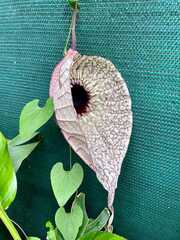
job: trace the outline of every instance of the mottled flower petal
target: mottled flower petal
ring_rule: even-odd
[[[127,150],[132,128],[132,122],[131,99],[126,85],[120,73],[110,61],[101,57],[93,56],[82,56],[77,52],[70,49],[64,59],[58,64],[53,73],[50,89],[50,94],[54,100],[56,119],[66,139],[75,151],[96,173],[97,177],[109,194],[108,199],[108,206],[111,207],[113,203],[119,175],[121,170],[121,166]],[[78,92],[83,93],[78,97]],[[72,89],[75,85],[76,91]]]

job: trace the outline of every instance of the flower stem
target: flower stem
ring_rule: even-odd
[[[19,234],[13,224],[9,218],[7,214],[1,205],[0,206],[0,221],[1,219],[3,223],[6,227],[10,233],[14,240],[22,240]]]
[[[78,11],[76,8],[74,11],[73,9],[72,22],[72,49],[75,50],[76,50],[76,27],[77,15]]]
[[[64,56],[66,56],[67,50],[71,35],[72,35],[71,49],[72,48],[74,50],[76,50],[76,27],[77,15],[79,11],[79,7],[78,0],[72,3],[75,4],[71,9],[72,9],[72,18],[69,30],[66,41],[64,51]]]

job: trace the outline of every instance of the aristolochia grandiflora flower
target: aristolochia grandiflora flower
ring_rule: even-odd
[[[56,119],[66,139],[75,151],[96,173],[97,177],[104,187],[109,192],[108,201],[108,205],[111,209],[114,199],[115,190],[117,187],[117,183],[121,168],[122,162],[128,147],[132,126],[132,122],[131,101],[127,87],[119,72],[111,62],[101,57],[91,56],[82,56],[76,51],[70,49],[65,57],[57,66],[53,74],[50,89],[50,95],[54,100]]]

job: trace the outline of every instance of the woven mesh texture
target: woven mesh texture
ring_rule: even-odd
[[[131,240],[180,240],[180,147],[179,143],[180,137],[179,128],[180,116],[179,112],[180,106],[179,90],[180,80],[180,30],[179,26],[180,14],[180,1],[176,0],[81,0],[81,12],[77,28],[78,50],[83,54],[100,55],[109,59],[118,67],[126,81],[132,97],[134,120],[133,132],[128,152],[124,162],[121,176],[119,182],[115,203],[115,213],[114,231]],[[25,103],[35,98],[40,98],[42,103],[47,98],[50,76],[55,64],[61,59],[66,35],[69,27],[70,13],[65,0],[0,0],[0,129],[10,138],[17,132],[19,112]],[[53,164],[60,160],[68,167],[69,149],[57,126],[52,121],[43,130],[44,140],[31,157],[24,162],[18,174],[19,187],[16,200],[9,210],[10,216],[18,221],[29,235],[35,235],[45,238],[44,221],[53,218],[57,205],[52,193],[49,180],[49,173]],[[88,192],[87,199],[87,207],[91,216],[95,216],[106,204],[106,193],[98,182],[93,172],[83,164],[79,158],[73,154],[73,161],[81,162],[85,170],[85,180],[82,190]],[[10,237],[0,237],[0,239],[10,239]]]

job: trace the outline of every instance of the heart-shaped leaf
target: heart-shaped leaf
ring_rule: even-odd
[[[15,172],[13,166],[12,160],[11,160],[9,155],[7,141],[3,134],[0,131],[0,205],[5,209],[9,207],[9,206],[13,201],[16,195],[17,189],[17,182]]]
[[[58,209],[55,216],[55,220],[57,227],[65,240],[75,240],[78,234],[79,229],[82,224],[83,220],[83,213],[81,209],[78,205],[75,205],[72,209],[70,213],[66,213],[64,208],[62,207]]]
[[[54,194],[59,205],[60,206],[64,206],[70,198],[77,190],[81,184],[83,179],[83,170],[81,166],[80,165],[76,163],[70,171],[65,171],[62,163],[58,163],[56,164],[55,164],[51,171],[51,183]]]
[[[42,126],[50,119],[53,114],[54,110],[53,102],[52,99],[49,98],[46,102],[45,106],[41,108],[38,106],[39,102],[39,100],[34,100],[25,105],[21,113],[19,131],[22,138],[31,138],[32,135]]]
[[[36,142],[34,143],[24,145],[16,146],[15,146],[11,144],[8,145],[9,152],[11,159],[12,159],[15,171],[17,172],[23,161],[23,160],[27,158],[36,147],[39,143],[40,142]]]
[[[95,233],[91,233],[86,235],[79,239],[82,240],[126,240],[126,239],[122,237],[111,233],[105,232],[93,232]]]

